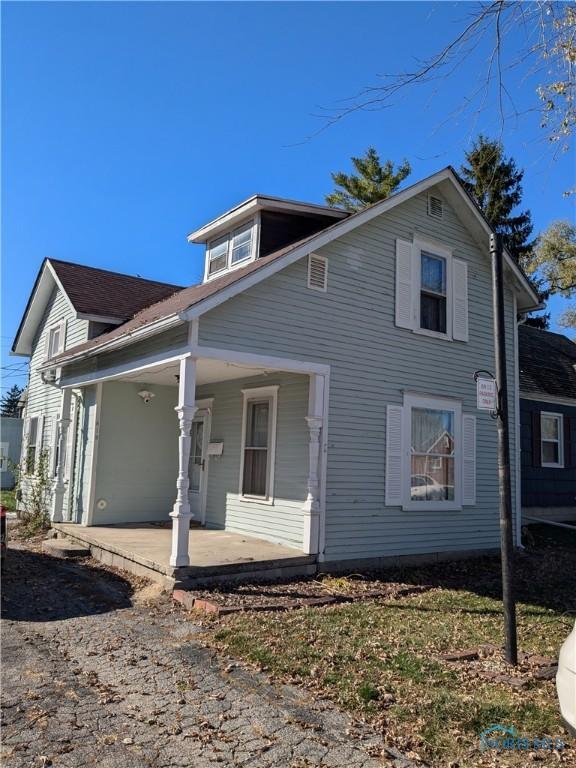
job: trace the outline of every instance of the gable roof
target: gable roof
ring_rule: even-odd
[[[124,323],[144,307],[157,302],[179,291],[182,287],[97,268],[54,259],[44,259],[38,274],[12,347],[12,353],[29,356],[38,324],[55,287],[60,288],[77,318],[117,325]]]
[[[576,399],[576,344],[565,336],[521,324],[519,328],[519,381],[521,394],[544,395],[549,397],[570,398]]]
[[[106,349],[132,342],[134,338],[160,331],[170,326],[199,316],[293,263],[314,250],[320,248],[400,204],[436,185],[440,185],[441,190],[453,207],[458,209],[476,240],[485,248],[488,257],[488,237],[493,231],[475,202],[466,191],[453,168],[448,167],[371,206],[349,216],[316,233],[289,245],[219,278],[181,290],[168,299],[145,308],[131,320],[103,335],[68,350],[49,361],[50,365],[58,364]],[[518,299],[518,310],[527,311],[540,307],[539,299],[528,279],[506,250],[505,253],[505,272]]]

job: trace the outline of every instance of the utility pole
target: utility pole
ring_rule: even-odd
[[[497,423],[498,445],[499,497],[501,556],[503,605],[505,636],[505,657],[509,664],[516,665],[518,660],[517,645],[516,611],[513,578],[514,564],[512,507],[511,496],[510,461],[508,405],[507,368],[505,337],[504,289],[503,272],[503,250],[502,235],[492,234],[490,238],[490,250],[492,266],[496,379],[498,395]]]

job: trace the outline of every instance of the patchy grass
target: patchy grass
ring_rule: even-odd
[[[398,598],[272,614],[243,613],[225,617],[213,639],[222,650],[253,663],[280,679],[292,681],[328,698],[354,714],[368,719],[385,734],[386,742],[407,753],[414,753],[433,766],[527,765],[534,761],[525,753],[479,753],[478,734],[492,724],[514,725],[519,735],[534,738],[561,736],[570,744],[559,717],[554,681],[537,680],[528,675],[523,688],[487,679],[482,673],[490,671],[521,677],[524,673],[509,671],[497,650],[478,662],[447,662],[440,654],[491,644],[499,647],[502,642],[502,613],[500,600],[491,595],[498,561],[487,560],[469,565],[469,589],[462,588],[468,565],[459,565],[459,579],[444,579],[450,565],[402,573],[403,581],[439,584],[429,591]],[[574,621],[576,582],[576,552],[554,553],[550,551],[523,558],[519,580],[524,601],[517,607],[521,651],[555,658]],[[574,751],[569,747],[560,755],[538,753],[540,765],[574,764]],[[561,583],[565,594],[556,591]],[[526,600],[527,589],[534,597]]]
[[[15,490],[0,490],[0,503],[10,512],[16,512],[16,494]]]

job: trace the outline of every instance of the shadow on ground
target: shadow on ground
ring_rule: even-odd
[[[120,576],[104,569],[94,567],[87,563],[64,561],[31,550],[9,547],[2,576],[1,615],[3,619],[18,621],[52,621],[81,616],[99,614],[131,606],[132,585]]]

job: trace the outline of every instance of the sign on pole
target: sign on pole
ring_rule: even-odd
[[[477,385],[477,408],[482,410],[497,411],[497,393],[496,380],[489,378],[484,378],[478,377],[476,381]]]

